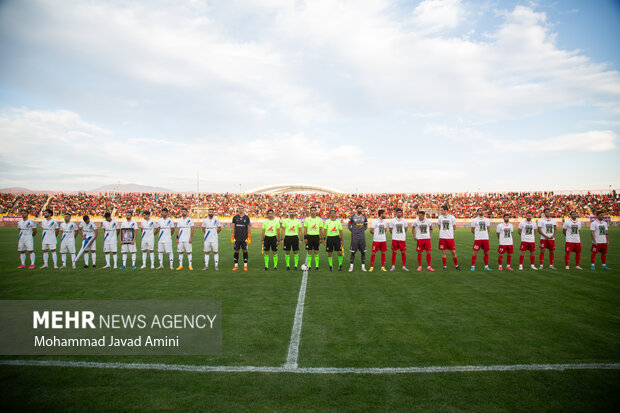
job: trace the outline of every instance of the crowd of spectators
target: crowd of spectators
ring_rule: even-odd
[[[549,192],[464,194],[454,193],[409,194],[336,194],[301,193],[289,194],[255,194],[211,193],[193,194],[171,193],[109,193],[94,195],[84,193],[50,195],[47,207],[52,209],[55,214],[62,214],[102,216],[106,212],[115,212],[115,216],[123,216],[127,210],[139,215],[147,209],[157,216],[163,207],[168,208],[173,216],[180,216],[181,207],[189,208],[191,215],[204,214],[208,208],[215,208],[218,216],[233,216],[239,206],[251,217],[264,217],[268,209],[274,209],[277,216],[284,216],[289,208],[297,209],[299,215],[305,215],[311,205],[316,205],[323,216],[327,216],[329,209],[335,209],[339,217],[348,217],[357,204],[362,204],[369,215],[374,215],[380,209],[386,209],[389,216],[396,207],[402,208],[406,217],[412,217],[419,210],[427,210],[430,217],[437,217],[441,205],[449,205],[452,214],[459,218],[473,217],[477,208],[481,207],[490,212],[491,217],[498,218],[507,212],[513,217],[523,217],[529,210],[539,217],[545,207],[551,208],[554,216],[561,217],[574,210],[581,216],[591,215],[597,210],[603,210],[607,215],[620,216],[620,200],[615,191],[608,194],[556,194]],[[18,214],[25,208],[33,215],[38,215],[48,199],[48,195],[35,194],[19,195],[1,193],[0,206],[3,214]]]

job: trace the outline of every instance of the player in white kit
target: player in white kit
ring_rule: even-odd
[[[541,235],[539,246],[540,250],[539,261],[539,268],[543,270],[544,254],[544,249],[549,249],[549,269],[555,269],[554,264],[555,240],[555,236],[557,229],[557,224],[555,219],[551,218],[551,211],[548,207],[544,209],[544,217],[538,221],[538,231]]]
[[[142,259],[142,263],[141,269],[146,268],[147,256],[147,250],[150,257],[151,265],[151,269],[155,269],[154,252],[154,234],[157,224],[150,216],[150,211],[143,211],[143,220],[140,225],[141,229],[141,241]]]
[[[604,219],[604,211],[598,211],[596,215],[598,217],[590,224],[590,230],[592,239],[591,260],[591,269],[595,270],[596,254],[600,252],[601,256],[602,268],[606,270],[611,269],[606,265],[609,241],[608,234],[608,224]]]
[[[188,269],[193,271],[192,262],[192,245],[194,229],[194,221],[189,217],[187,208],[183,207],[181,210],[182,217],[177,220],[176,227],[178,228],[177,237],[177,251],[179,254],[179,265],[176,270],[183,270],[183,255],[186,253],[188,257]]]
[[[157,227],[155,230],[158,242],[157,246],[159,262],[160,264],[158,269],[163,269],[163,256],[166,252],[169,256],[170,270],[174,269],[173,264],[174,256],[172,248],[172,235],[174,234],[175,226],[175,222],[169,216],[169,212],[167,208],[163,208],[161,211],[161,217],[157,223]]]
[[[25,209],[22,213],[22,219],[18,223],[18,233],[19,231],[18,246],[17,250],[20,254],[20,260],[21,264],[16,268],[21,269],[26,268],[26,252],[29,252],[30,262],[29,269],[35,269],[35,257],[33,243],[33,236],[36,236],[37,232],[37,224],[33,221],[29,219],[29,213]]]
[[[203,220],[202,229],[204,234],[204,242],[205,264],[203,270],[208,270],[210,251],[213,251],[215,270],[219,270],[218,266],[219,262],[218,247],[218,235],[222,228],[222,225],[220,221],[215,215],[215,208],[210,208],[208,212],[208,217]]]
[[[82,246],[80,250],[76,256],[75,261],[77,261],[82,253],[84,254],[84,268],[88,268],[89,264],[89,259],[88,254],[89,250],[91,255],[92,261],[92,265],[94,269],[96,266],[96,239],[98,235],[97,227],[95,223],[91,221],[88,215],[84,215],[83,220],[79,225],[79,230],[83,239]]]
[[[390,271],[395,271],[395,267],[397,251],[401,251],[402,271],[409,271],[406,265],[407,258],[406,253],[407,250],[406,237],[408,222],[403,216],[403,210],[400,208],[396,208],[395,212],[397,216],[389,221],[389,231],[392,237],[392,243],[391,247],[392,251],[392,265]]]
[[[475,265],[477,258],[478,251],[482,249],[484,254],[484,270],[491,271],[489,265],[489,252],[490,248],[489,243],[489,236],[488,229],[490,225],[490,220],[484,216],[484,212],[483,208],[477,208],[477,216],[471,221],[471,232],[475,235],[472,258],[471,265],[471,271],[475,271]]]
[[[439,248],[442,253],[442,259],[443,271],[447,270],[447,255],[446,250],[450,250],[456,270],[462,270],[458,263],[457,255],[455,250],[454,233],[454,229],[456,226],[456,219],[453,215],[449,214],[449,208],[446,204],[441,207],[441,212],[437,224],[439,228]]]
[[[378,218],[374,219],[369,228],[369,232],[373,235],[370,264],[370,272],[374,271],[374,265],[377,251],[381,251],[381,271],[387,271],[385,268],[387,245],[386,233],[388,227],[388,223],[385,219],[385,210],[381,208],[378,212]]]
[[[578,215],[576,211],[571,211],[570,215],[570,219],[565,221],[563,225],[563,233],[566,237],[565,244],[565,268],[570,269],[569,263],[570,259],[570,253],[575,251],[576,269],[581,270],[580,263],[582,248],[580,238],[580,231],[583,224],[577,219]]]
[[[418,264],[417,271],[422,271],[422,252],[426,250],[426,270],[429,271],[434,272],[434,270],[431,266],[431,241],[433,229],[431,219],[426,218],[425,211],[418,211],[418,217],[412,223],[412,230],[414,241],[416,241],[416,245]]]
[[[121,223],[121,233],[123,229],[129,229],[133,231],[133,240],[129,243],[123,243],[121,246],[122,264],[121,269],[126,269],[127,253],[131,253],[132,269],[135,269],[136,257],[136,251],[137,251],[135,243],[136,242],[137,232],[138,226],[136,222],[132,220],[132,211],[127,211],[125,215],[126,220]]]
[[[104,220],[102,224],[102,227],[104,231],[104,235],[103,250],[105,255],[106,265],[102,268],[110,268],[110,254],[112,254],[113,260],[113,268],[116,269],[117,267],[117,257],[118,236],[120,232],[120,225],[114,220],[113,220],[110,212],[106,212],[104,215]]]
[[[510,221],[510,214],[504,214],[503,217],[504,221],[498,224],[496,229],[497,237],[499,238],[498,257],[498,268],[501,272],[503,261],[503,254],[505,253],[507,257],[507,263],[506,270],[513,271],[511,265],[512,255],[514,251],[513,232],[514,228]]]
[[[48,252],[51,252],[54,268],[58,269],[57,262],[57,256],[56,251],[57,241],[57,237],[59,230],[59,226],[56,220],[52,219],[53,212],[50,208],[43,211],[44,218],[41,222],[42,236],[43,265],[39,268],[48,268]]]
[[[76,268],[75,263],[76,249],[75,251],[75,238],[77,237],[78,229],[79,229],[77,224],[71,221],[71,214],[64,214],[64,221],[60,225],[60,231],[62,235],[60,243],[60,251],[62,264],[61,268],[66,268],[66,254],[69,253],[71,258],[72,268],[74,269]]]
[[[519,270],[523,270],[523,265],[526,252],[529,251],[530,253],[531,270],[538,270],[535,265],[535,253],[536,249],[535,238],[536,223],[532,219],[533,215],[531,211],[526,211],[526,220],[519,222],[518,231],[521,237],[521,243],[519,248],[521,252],[519,260]]]

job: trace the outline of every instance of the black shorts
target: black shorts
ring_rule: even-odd
[[[350,252],[355,252],[359,250],[359,251],[366,252],[366,242],[365,238],[359,238],[361,239],[353,240],[352,238],[350,248]]]
[[[320,243],[320,235],[306,235],[307,241],[306,246],[306,250],[313,250],[318,251]]]
[[[264,251],[266,252],[271,250],[272,251],[277,252],[278,246],[278,241],[277,236],[265,236],[264,239]]]
[[[285,236],[283,246],[284,244],[284,249],[285,251],[289,251],[292,249],[296,253],[299,249],[299,237],[296,235],[292,236]]]
[[[336,236],[328,236],[326,239],[326,251],[329,252],[335,251],[339,251],[342,249],[340,237]]]
[[[235,251],[240,250],[247,250],[248,248],[247,244],[247,240],[241,241],[235,240],[234,247],[234,249]]]

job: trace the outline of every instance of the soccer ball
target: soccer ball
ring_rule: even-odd
[[[301,270],[304,271],[308,271],[309,268],[307,264],[306,265],[305,263],[301,265]]]

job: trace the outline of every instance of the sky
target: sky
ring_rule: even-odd
[[[183,0],[120,1],[0,0],[0,188],[23,187],[35,190],[86,190],[118,182],[157,186],[180,192],[195,191],[198,173],[201,192],[234,192],[283,182],[324,186],[350,192],[448,192],[597,189],[620,188],[620,2],[613,0],[579,1],[407,0],[221,1]]]

